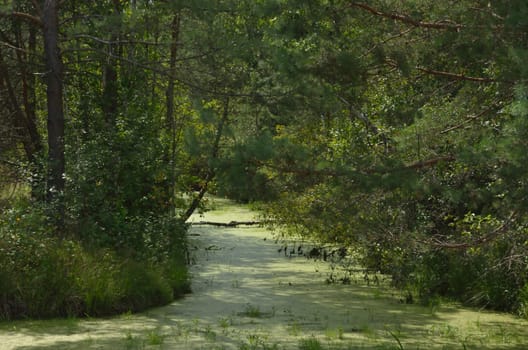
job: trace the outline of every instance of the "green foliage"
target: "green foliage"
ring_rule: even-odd
[[[159,260],[138,260],[118,254],[108,249],[100,248],[95,250],[87,248],[75,240],[56,237],[43,208],[22,203],[18,206],[4,211],[0,225],[0,271],[2,287],[0,293],[0,318],[7,319],[24,317],[91,316],[106,315],[129,311],[139,311],[151,306],[165,304],[171,301],[174,297],[187,291],[188,284],[181,246],[164,247],[166,256],[157,252],[157,247],[152,247],[151,255]]]
[[[468,10],[471,4],[463,1],[448,5],[440,2],[407,2],[399,6],[368,4],[380,12],[366,11],[363,5],[353,5],[354,11],[339,11],[331,4],[319,10],[291,0],[277,19],[270,44],[278,47],[270,64],[284,75],[275,82],[290,93],[287,106],[269,110],[281,117],[273,143],[275,153],[260,165],[270,180],[268,185],[280,194],[279,199],[268,206],[268,214],[282,231],[332,244],[342,244],[359,253],[359,259],[367,268],[390,274],[395,285],[417,293],[426,302],[440,296],[451,297],[473,305],[524,313],[527,259],[526,238],[526,181],[527,147],[525,67],[525,46],[520,39],[525,33],[526,7],[518,4],[493,3],[485,10]],[[440,29],[425,28],[424,23],[437,23],[439,18],[449,18],[449,25]],[[405,21],[414,19],[424,22],[413,26]],[[398,12],[404,16],[386,19]],[[285,26],[286,19],[292,19],[291,26]],[[458,30],[448,27],[460,23]]]
[[[243,202],[248,202],[258,200],[271,200],[277,198],[277,193],[270,185],[270,180],[266,171],[259,169],[259,164],[271,158],[274,154],[273,145],[273,141],[269,133],[264,133],[258,137],[249,140],[245,143],[233,147],[231,155],[223,159],[218,166],[217,177],[217,191],[218,195],[225,196]]]

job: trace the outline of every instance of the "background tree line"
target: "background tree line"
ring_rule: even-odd
[[[12,1],[0,4],[0,97],[1,113],[0,165],[2,191],[0,315],[4,318],[64,314],[102,314],[163,303],[185,289],[185,220],[200,204],[206,190],[242,201],[264,201],[266,214],[283,232],[350,248],[363,266],[391,275],[394,284],[428,301],[443,295],[474,304],[525,314],[528,300],[526,218],[526,121],[527,107],[526,70],[528,9],[523,1],[364,1],[323,0],[213,1]],[[56,289],[40,298],[40,308],[28,293],[44,276],[56,279]],[[132,284],[136,274],[152,281],[147,291]],[[83,269],[90,261],[99,261],[92,270]],[[43,308],[59,298],[53,311]]]

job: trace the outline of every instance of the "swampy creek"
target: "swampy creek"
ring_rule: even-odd
[[[287,257],[267,230],[256,226],[216,227],[194,224],[190,231],[192,287],[193,293],[169,305],[138,314],[127,314],[107,319],[77,319],[34,321],[21,321],[0,323],[0,349],[201,349],[526,349],[528,345],[528,322],[510,315],[465,308],[458,305],[444,305],[428,307],[402,302],[402,294],[385,285],[369,284],[359,279],[348,284],[329,284],[325,281],[331,272],[331,264],[299,256]],[[225,222],[254,220],[254,213],[246,207],[219,200],[215,210],[190,218],[195,222],[204,221]]]

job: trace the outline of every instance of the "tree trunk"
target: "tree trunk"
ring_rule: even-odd
[[[25,123],[26,117],[19,103],[15,89],[10,77],[7,65],[3,58],[3,54],[0,49],[0,77],[0,85],[6,90],[10,106],[14,116],[14,125],[17,129],[17,137],[20,137],[28,161],[33,162],[34,160],[34,151],[28,136],[23,132]]]
[[[176,62],[178,51],[178,44],[180,33],[180,11],[174,15],[171,25],[171,38],[170,55],[169,80],[166,92],[166,127],[170,135],[170,153],[169,157],[170,169],[170,182],[168,192],[168,197],[171,212],[175,211],[174,200],[176,181],[176,125],[174,99],[175,82],[176,68]]]
[[[199,205],[201,201],[206,193],[208,189],[209,183],[213,180],[216,175],[215,169],[210,165],[205,178],[203,184],[198,193],[194,198],[186,212],[181,216],[182,221],[186,221],[194,212]],[[229,99],[226,99],[224,103],[224,108],[222,117],[218,125],[216,133],[211,156],[211,160],[215,160],[218,158],[219,154],[220,141],[222,136],[224,127],[227,122],[229,113]]]
[[[121,54],[121,46],[118,42],[121,36],[121,25],[120,25],[112,31],[108,46],[108,53],[106,58],[106,62],[103,73],[103,88],[102,107],[105,119],[109,127],[114,128],[119,107],[118,65],[118,61]],[[114,10],[114,15],[120,17],[122,11],[120,3],[118,0],[113,0]]]
[[[62,197],[65,185],[64,175],[65,167],[63,94],[63,68],[58,43],[58,0],[44,0],[42,21],[43,23],[44,45],[46,62],[47,108],[48,116],[47,120],[48,140],[48,181],[47,192],[48,200],[57,205],[58,212],[56,218],[59,230],[62,230],[64,221],[64,209],[62,201]]]
[[[25,124],[31,145],[31,156],[27,158],[32,164],[31,194],[33,199],[40,200],[44,200],[45,188],[43,179],[45,178],[43,165],[38,158],[43,150],[42,137],[37,126],[36,103],[36,76],[33,72],[34,67],[36,67],[37,29],[33,24],[28,27],[29,32],[27,53],[23,55],[17,50],[17,54],[23,81],[23,91],[25,118]],[[17,40],[19,48],[23,40],[21,34]]]
[[[20,69],[23,87],[23,102],[25,114],[24,124],[28,135],[31,146],[31,155],[27,155],[30,162],[34,163],[37,152],[38,154],[42,149],[42,142],[40,132],[39,134],[37,126],[36,107],[35,76],[31,71],[31,67],[34,67],[34,56],[36,52],[36,29],[33,25],[29,25],[29,33],[27,53],[23,53],[17,50],[17,58]],[[18,30],[16,41],[18,47],[22,47],[23,43],[22,33]]]

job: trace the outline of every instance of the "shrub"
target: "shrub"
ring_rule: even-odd
[[[17,207],[4,210],[0,219],[0,319],[9,319],[29,317],[36,318],[109,315],[129,311],[138,311],[149,307],[168,303],[175,297],[188,290],[187,273],[184,256],[183,226],[174,223],[170,226],[166,218],[160,219],[156,228],[163,229],[170,227],[177,231],[158,233],[159,237],[154,237],[155,228],[147,235],[152,245],[132,254],[103,247],[87,246],[77,239],[57,237],[54,233],[54,228],[46,216],[44,208],[37,206],[30,207],[27,203],[19,203]],[[157,238],[166,240],[158,243]]]

